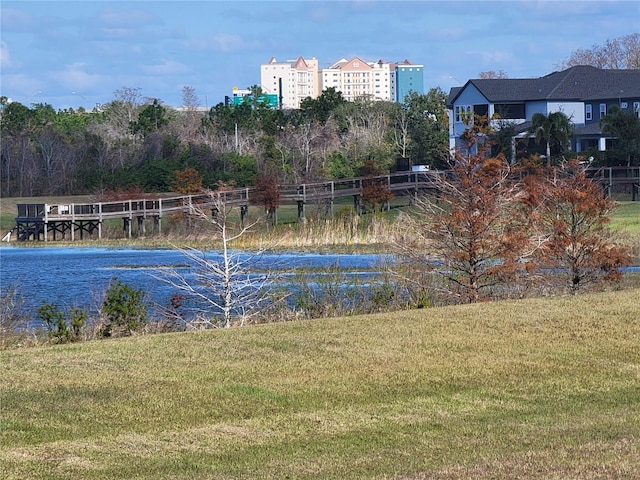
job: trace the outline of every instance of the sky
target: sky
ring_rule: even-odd
[[[424,90],[439,87],[446,92],[485,71],[503,71],[511,78],[539,77],[555,71],[575,49],[588,49],[612,39],[640,31],[640,0],[490,1],[483,0],[445,1],[377,1],[373,0],[285,1],[158,1],[154,0],[60,1],[1,0],[0,9],[0,94],[26,105],[45,102],[57,109],[98,106],[116,98],[116,90],[135,87],[142,97],[156,98],[169,106],[182,106],[184,86],[193,88],[201,106],[210,107],[224,101],[234,86],[243,89],[260,83],[260,66],[274,56],[278,61],[315,57],[323,69],[341,58],[358,57],[367,62],[383,60],[391,63],[407,59],[424,67]]]

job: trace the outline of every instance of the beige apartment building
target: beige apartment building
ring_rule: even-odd
[[[267,64],[261,64],[261,86],[264,94],[275,94],[279,96],[279,103],[281,108],[286,109],[298,108],[302,100],[306,97],[317,98],[321,92],[318,74],[318,61],[314,58],[305,59],[301,57],[295,60],[289,60],[279,63],[273,56]]]
[[[281,108],[299,108],[301,102],[305,97],[317,98],[325,88],[332,87],[341,92],[345,100],[352,101],[361,96],[368,96],[376,100],[401,101],[406,93],[400,85],[405,85],[406,71],[411,70],[417,81],[408,88],[422,94],[422,65],[414,65],[408,59],[398,63],[389,63],[382,60],[375,62],[367,62],[356,56],[349,60],[342,58],[326,68],[319,70],[317,58],[300,58],[279,63],[274,57],[266,64],[261,65],[261,86],[265,94],[279,94]]]
[[[390,101],[394,100],[393,82],[395,65],[381,61],[374,63],[368,63],[357,57],[350,60],[343,58],[334,63],[328,68],[321,70],[321,91],[329,87],[333,87],[337,90],[342,92],[343,98],[350,101],[362,96],[368,96],[377,100],[385,100]]]

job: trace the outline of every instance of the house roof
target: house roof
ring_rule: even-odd
[[[624,70],[600,69],[592,66],[580,65],[559,72],[555,72],[539,78],[521,79],[473,79],[468,81],[464,87],[456,87],[451,89],[448,100],[448,105],[452,106],[462,91],[470,84],[474,86],[492,103],[519,103],[531,101],[584,101],[626,98],[640,98],[640,69]]]

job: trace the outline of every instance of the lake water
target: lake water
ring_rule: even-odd
[[[34,309],[45,303],[52,303],[64,310],[79,307],[91,313],[97,312],[110,281],[116,277],[122,283],[145,291],[149,305],[169,305],[171,296],[178,291],[175,287],[152,276],[168,269],[174,269],[189,275],[190,267],[187,257],[178,250],[158,249],[68,247],[22,247],[0,246],[0,291],[4,292],[14,288],[23,301],[24,309]],[[298,268],[307,272],[338,267],[347,285],[363,286],[379,272],[385,262],[391,261],[392,257],[372,254],[335,254],[277,253],[261,256],[254,266],[258,274],[261,269],[287,271]],[[281,279],[280,285],[293,289],[298,288],[301,280],[289,274]],[[320,272],[305,273],[305,282],[312,286]],[[220,256],[214,251],[205,252],[208,258],[214,260]],[[627,267],[625,271],[640,271],[640,266]]]
[[[177,289],[150,275],[166,269],[189,270],[189,263],[185,255],[178,250],[92,247],[21,247],[1,246],[0,251],[0,288],[3,292],[14,287],[23,300],[26,308],[36,308],[45,303],[52,303],[63,309],[78,307],[91,311],[96,311],[112,278],[117,278],[120,282],[145,291],[150,301],[163,305],[168,305],[170,297]],[[285,253],[262,255],[253,265],[256,269],[285,270],[296,268],[320,269],[338,266],[350,275],[370,275],[372,270],[379,268],[385,256],[370,254],[332,254]],[[219,256],[215,251],[205,252],[208,258],[215,260]]]

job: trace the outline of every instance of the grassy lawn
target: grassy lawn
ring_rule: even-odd
[[[0,352],[1,437],[0,472],[3,479],[141,479],[324,478],[465,479],[524,478],[533,479],[636,478],[640,469],[640,289],[573,297],[501,302],[336,319],[273,324],[226,330],[144,336],[124,339]]]
[[[635,202],[628,201],[624,202],[619,202],[611,217],[611,221],[610,225],[613,230],[623,232],[630,234],[640,235],[640,202],[636,201]]]

